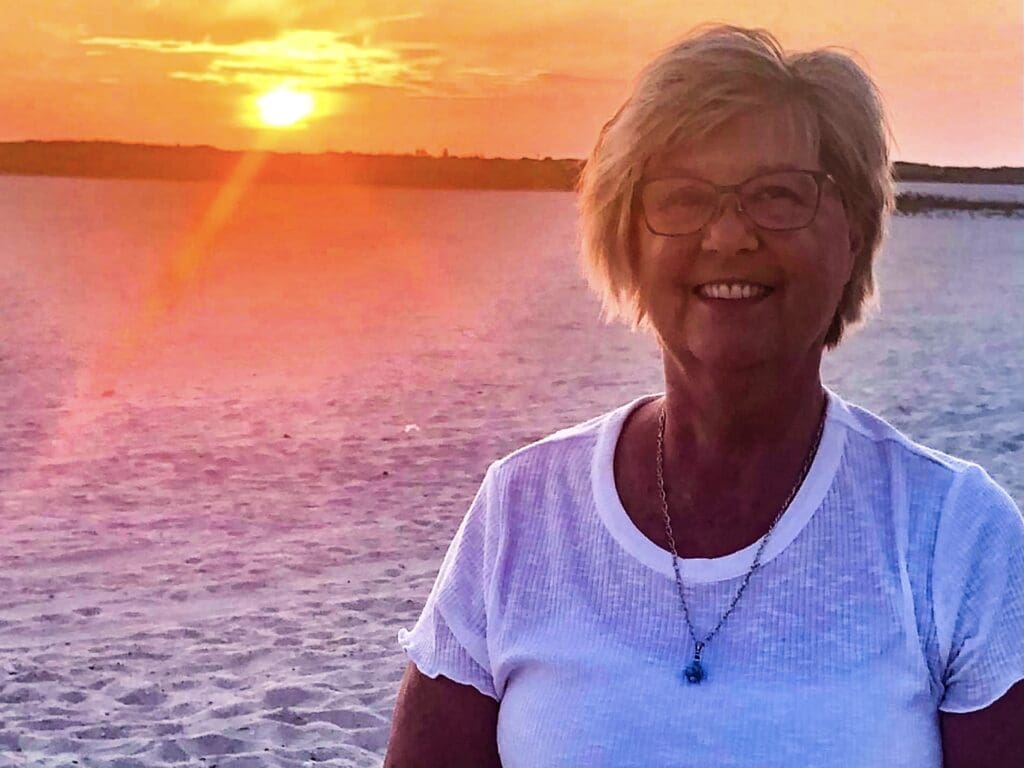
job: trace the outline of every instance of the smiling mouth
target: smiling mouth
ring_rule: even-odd
[[[706,283],[697,286],[693,292],[702,298],[711,299],[728,300],[759,299],[768,296],[775,289],[761,284],[739,281],[723,281]]]

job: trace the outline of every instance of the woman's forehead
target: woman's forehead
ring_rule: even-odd
[[[647,164],[647,175],[685,174],[701,176],[724,184],[741,181],[756,173],[783,168],[817,169],[819,165],[819,148],[816,126],[806,111],[787,107],[779,107],[766,110],[748,111],[732,117],[687,138],[678,139],[666,148],[653,154]]]

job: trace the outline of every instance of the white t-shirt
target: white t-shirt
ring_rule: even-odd
[[[703,653],[706,681],[690,685],[681,674],[695,650],[683,619],[669,553],[644,537],[628,518],[613,483],[613,454],[624,419],[645,397],[586,423],[556,433],[493,463],[450,547],[418,623],[398,640],[421,672],[473,686],[500,702],[497,739],[504,768],[563,766],[758,766],[938,768],[942,763],[938,711],[967,712],[988,706],[1024,676],[1024,520],[1012,501],[979,467],[915,444],[877,417],[830,394],[820,450],[800,490],[772,533],[758,568],[734,611]],[[696,633],[706,635],[726,609],[755,556],[758,543],[719,558],[681,560],[681,573]]]

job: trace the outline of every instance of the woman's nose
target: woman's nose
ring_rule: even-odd
[[[724,198],[712,219],[704,226],[701,245],[704,250],[720,253],[731,253],[755,250],[758,246],[758,238],[753,224],[741,209],[737,197]]]

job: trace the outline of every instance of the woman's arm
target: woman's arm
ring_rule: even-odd
[[[409,663],[402,681],[394,711],[391,735],[383,768],[500,768],[496,734],[497,730],[498,702],[470,686],[456,683],[442,676],[433,679],[421,673],[413,663]]]
[[[954,713],[940,712],[944,768],[1019,768],[1024,762],[1024,730],[1021,726],[1024,721],[1024,681],[1015,684],[999,699],[983,709],[967,713]]]

